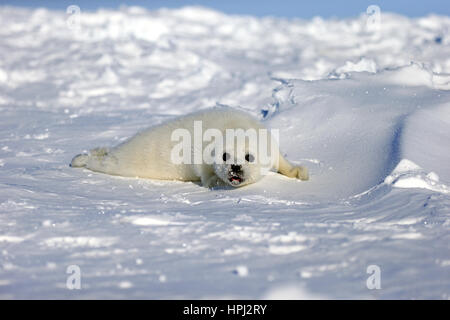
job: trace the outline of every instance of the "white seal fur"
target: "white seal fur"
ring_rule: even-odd
[[[71,163],[71,167],[84,167],[93,171],[122,176],[168,180],[199,181],[205,186],[210,188],[226,184],[237,188],[258,181],[262,176],[261,164],[258,162],[258,158],[253,156],[248,144],[235,146],[234,159],[229,159],[225,162],[217,161],[212,163],[188,164],[176,164],[172,161],[171,154],[173,148],[178,142],[172,140],[172,133],[177,129],[186,129],[193,135],[194,121],[202,121],[203,131],[212,128],[220,130],[225,138],[225,129],[266,129],[261,122],[246,113],[229,107],[215,107],[176,118],[141,132],[118,146],[111,148],[98,148],[90,150],[89,154],[81,154],[74,157]],[[275,151],[271,154],[273,167],[277,172],[286,176],[303,180],[309,180],[307,167],[292,165],[284,158],[276,146]],[[225,155],[227,151],[225,147],[217,157],[230,158],[229,154]]]

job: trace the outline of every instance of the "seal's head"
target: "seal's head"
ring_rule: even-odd
[[[217,138],[212,149],[211,154],[213,161],[213,169],[215,173],[224,183],[233,187],[239,187],[257,182],[273,168],[277,168],[278,153],[278,149],[277,145],[265,128],[257,130],[252,128],[239,128],[229,129],[227,128],[225,132],[226,138],[223,145]]]
[[[257,160],[257,154],[247,149],[240,152],[231,152],[234,150],[224,150],[222,153],[218,154],[218,160],[213,165],[216,175],[227,184],[234,187],[239,187],[256,182],[262,178],[262,172],[261,167]]]

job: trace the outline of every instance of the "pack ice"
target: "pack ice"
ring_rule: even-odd
[[[81,13],[78,27],[68,24],[69,15],[64,12],[0,6],[0,298],[62,298],[66,299],[95,298],[169,298],[321,299],[326,298],[399,299],[448,299],[450,295],[450,152],[448,147],[450,139],[450,17],[430,16],[414,19],[383,12],[379,31],[367,31],[366,16],[340,20],[315,18],[307,21],[227,15],[200,7],[152,11],[134,7]],[[272,173],[256,184],[234,190],[208,190],[196,184],[115,177],[68,167],[73,155],[94,147],[115,145],[141,130],[170,118],[221,103],[245,110],[259,117],[268,127],[280,130],[281,149],[290,161],[310,167],[310,182],[301,182]]]

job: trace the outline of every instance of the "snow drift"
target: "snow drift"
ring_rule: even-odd
[[[311,182],[299,184],[295,189],[301,194],[347,197],[363,192],[384,181],[402,159],[408,159],[424,166],[425,170],[438,172],[445,182],[450,181],[450,169],[447,164],[447,155],[441,156],[442,147],[450,137],[449,123],[450,119],[450,95],[448,91],[436,90],[431,79],[432,75],[416,64],[393,70],[387,70],[374,74],[362,72],[349,74],[342,80],[326,80],[314,81],[290,80],[276,89],[275,102],[270,110],[269,122],[271,126],[284,129],[280,133],[281,149],[292,150],[288,155],[292,159],[301,159],[311,167]],[[447,193],[447,188],[443,186],[442,191]]]

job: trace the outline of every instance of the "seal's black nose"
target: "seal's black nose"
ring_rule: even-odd
[[[231,166],[231,170],[234,172],[240,172],[241,170],[241,165],[237,165],[233,164]]]

